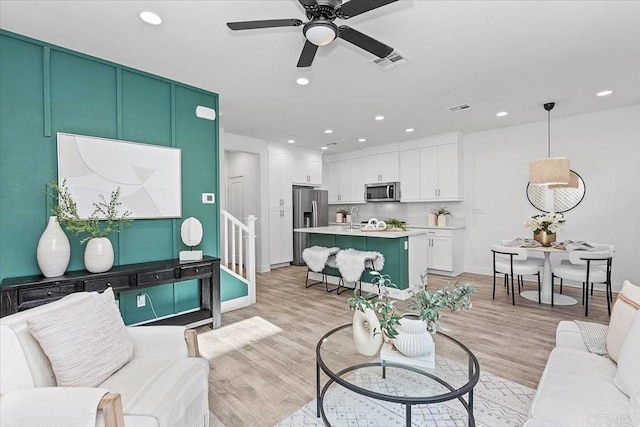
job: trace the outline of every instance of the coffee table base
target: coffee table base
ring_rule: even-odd
[[[577,304],[577,300],[571,297],[562,294],[554,293],[554,305],[560,305],[564,306],[573,305]],[[538,303],[538,291],[524,291],[519,294],[524,298]],[[551,304],[551,299],[550,295],[542,295],[541,303],[546,304]]]

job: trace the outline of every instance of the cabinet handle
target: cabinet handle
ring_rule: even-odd
[[[156,279],[159,279],[159,275],[157,273],[155,276]]]
[[[196,268],[195,271],[197,273],[199,273],[199,268]]]
[[[49,290],[47,293],[47,296],[51,296],[52,294],[51,290],[50,292]]]
[[[107,287],[111,287],[112,286],[110,282],[107,282],[106,286],[107,284]]]

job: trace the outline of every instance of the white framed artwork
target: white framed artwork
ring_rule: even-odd
[[[94,211],[93,203],[98,201],[101,193],[108,202],[112,191],[120,187],[120,213],[130,210],[132,219],[172,218],[181,218],[181,150],[176,148],[65,133],[57,133],[58,179],[60,185],[65,181],[70,193],[77,204],[80,217],[88,218]]]

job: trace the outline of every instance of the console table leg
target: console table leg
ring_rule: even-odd
[[[411,405],[407,404],[406,407],[406,427],[411,427]]]

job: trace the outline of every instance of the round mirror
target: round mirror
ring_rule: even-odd
[[[586,190],[584,182],[578,173],[572,170],[571,173],[571,180],[568,186],[544,186],[534,185],[530,183],[527,184],[527,197],[530,203],[537,209],[543,212],[551,212],[562,213],[570,210],[574,208],[583,200]]]

